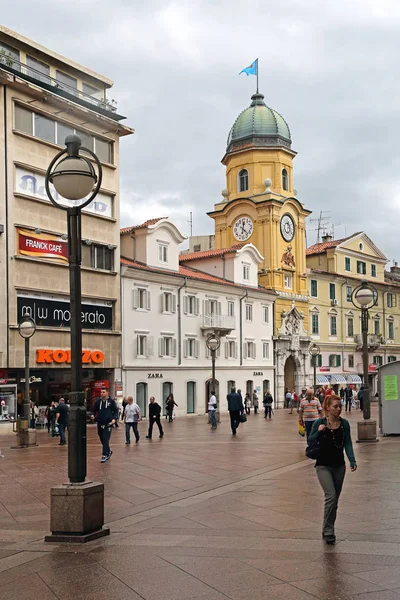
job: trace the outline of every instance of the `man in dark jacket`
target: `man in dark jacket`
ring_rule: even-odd
[[[163,438],[164,434],[160,419],[161,411],[161,406],[155,402],[155,398],[150,396],[149,413],[149,425],[148,434],[145,439],[152,439],[152,432],[154,423],[156,423],[158,427],[160,436],[158,437]]]
[[[102,446],[102,453],[101,462],[104,463],[111,458],[112,452],[109,445],[111,435],[112,427],[115,423],[118,417],[118,408],[116,403],[108,394],[107,388],[102,388],[101,393],[101,397],[95,402],[91,416],[92,420],[96,420],[98,433]]]
[[[351,408],[353,397],[353,392],[352,388],[349,385],[345,388],[344,392],[345,404],[345,411],[347,412],[348,408],[350,413],[351,412]]]
[[[60,437],[60,441],[59,445],[66,445],[65,430],[68,424],[68,407],[66,403],[64,398],[60,398],[58,406],[56,409],[56,413],[58,416],[57,421],[59,428]]]
[[[237,390],[233,387],[230,392],[227,396],[228,405],[228,409],[230,414],[232,434],[236,436],[236,431],[240,424],[240,419],[241,415],[244,411],[244,408],[242,398],[240,394],[235,391]]]

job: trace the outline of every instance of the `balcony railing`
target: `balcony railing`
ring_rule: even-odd
[[[235,329],[235,317],[226,315],[206,314],[202,316],[202,323],[201,328],[206,329],[231,330]]]
[[[381,344],[381,337],[380,335],[372,334],[368,334],[368,348],[373,349],[374,349],[378,348]],[[361,349],[363,345],[362,336],[361,334],[357,334],[354,338],[357,345],[357,349]]]
[[[126,118],[116,114],[117,107],[114,100],[110,101],[105,98],[97,98],[59,81],[51,76],[21,62],[11,56],[0,53],[0,68],[4,69],[45,89],[59,95],[89,106],[87,107],[103,113],[116,120],[120,120]]]

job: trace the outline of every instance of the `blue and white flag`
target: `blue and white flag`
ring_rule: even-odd
[[[258,75],[258,59],[256,59],[251,65],[243,69],[239,74],[244,73],[246,73],[247,77],[249,75]]]

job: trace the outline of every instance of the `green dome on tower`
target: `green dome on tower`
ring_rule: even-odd
[[[260,93],[256,93],[251,98],[251,105],[239,115],[230,131],[227,142],[227,152],[233,151],[244,147],[258,146],[256,147],[269,146],[283,146],[287,148],[291,148],[291,136],[289,127],[284,118],[276,111],[265,104],[264,99],[264,95]]]

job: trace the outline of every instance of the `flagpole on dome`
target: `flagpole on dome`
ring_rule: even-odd
[[[256,68],[257,84],[257,88],[256,92],[258,95],[259,91],[259,74],[258,65],[259,67],[258,63],[259,59],[257,57],[256,62]]]

